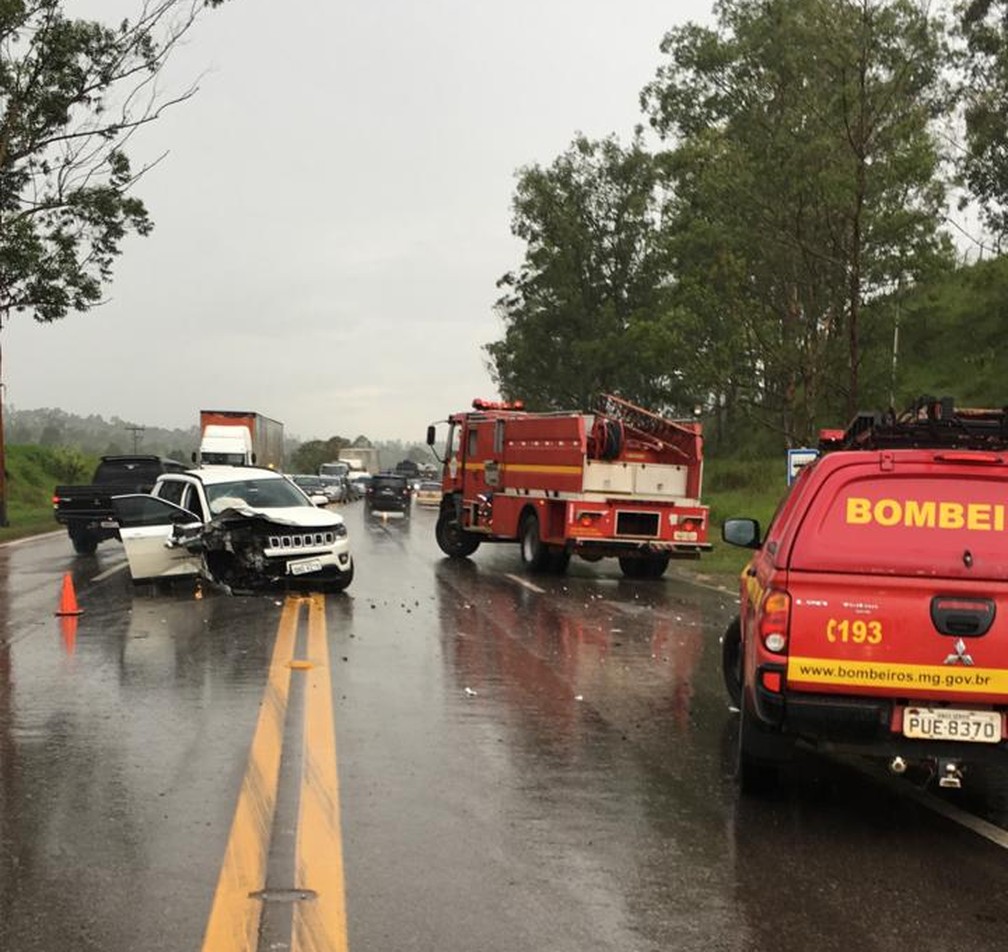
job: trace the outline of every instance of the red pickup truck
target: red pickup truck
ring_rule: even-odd
[[[1004,760],[1008,746],[1008,410],[956,409],[951,399],[923,397],[902,416],[860,414],[847,429],[822,433],[819,458],[802,469],[764,535],[755,519],[727,519],[722,528],[724,541],[756,550],[741,575],[740,613],[723,636],[724,683],[740,711],[737,774],[743,792],[759,792],[776,783],[781,765],[800,741],[827,750],[884,758],[894,773],[924,766],[944,787],[959,787],[969,764],[985,758]]]

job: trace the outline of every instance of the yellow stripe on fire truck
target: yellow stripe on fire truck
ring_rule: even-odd
[[[501,466],[501,472],[505,471],[511,474],[561,474],[580,475],[583,471],[581,466],[575,465],[554,465],[509,463]],[[481,462],[469,462],[465,464],[465,471],[479,472],[485,469],[485,464]]]

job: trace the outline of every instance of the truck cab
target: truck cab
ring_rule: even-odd
[[[247,428],[240,426],[209,425],[204,428],[198,455],[198,463],[203,466],[216,465],[234,466],[255,465],[257,460],[253,447],[251,434]]]

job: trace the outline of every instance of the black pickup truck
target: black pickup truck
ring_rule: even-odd
[[[149,492],[158,477],[164,472],[182,472],[190,467],[186,464],[152,455],[120,455],[102,457],[97,467],[91,485],[57,485],[53,497],[54,514],[57,522],[66,526],[75,551],[81,554],[93,554],[99,542],[117,537],[118,533],[110,497],[117,495]]]

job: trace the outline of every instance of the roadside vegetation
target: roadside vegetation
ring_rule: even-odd
[[[9,526],[0,527],[0,543],[59,528],[53,517],[52,499],[53,489],[56,484],[89,480],[98,458],[71,448],[61,447],[52,448],[28,445],[8,445],[6,456],[7,478],[7,510]]]
[[[518,170],[511,231],[525,246],[523,257],[498,280],[501,337],[484,345],[490,371],[504,399],[521,399],[534,411],[583,406],[590,395],[607,391],[671,416],[700,414],[706,425],[708,455],[777,457],[786,447],[813,445],[820,427],[843,425],[862,409],[903,409],[923,393],[955,396],[962,405],[1004,405],[1004,296],[985,293],[984,282],[1003,292],[1001,248],[1008,233],[1008,128],[1003,109],[1008,82],[1008,1],[932,4],[890,0],[719,0],[710,24],[684,23],[664,35],[652,80],[640,91],[641,124],[627,137],[575,138],[557,158]],[[974,215],[956,219],[956,207],[970,208]]]
[[[183,43],[207,8],[220,6],[225,0],[139,0],[130,17],[106,23],[75,18],[75,5],[64,0],[0,3],[0,194],[4,228],[0,229],[0,325],[29,317],[40,323],[58,322],[72,313],[85,313],[100,302],[125,238],[130,235],[148,236],[154,225],[142,200],[136,193],[136,184],[160,159],[136,166],[126,152],[137,129],[156,121],[166,110],[195,96],[196,84],[171,93],[158,81],[174,48]],[[0,527],[8,524],[7,495],[0,493]],[[5,459],[4,433],[0,428],[0,465],[8,472],[13,465]]]

